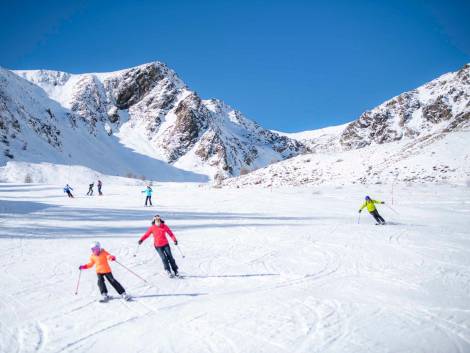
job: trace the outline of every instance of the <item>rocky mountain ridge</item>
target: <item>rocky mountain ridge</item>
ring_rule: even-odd
[[[285,136],[299,140],[313,152],[274,164],[243,176],[226,180],[224,184],[230,186],[240,186],[261,185],[265,186],[334,184],[416,182],[435,182],[470,183],[470,63],[457,71],[446,74],[411,91],[403,93],[364,113],[356,120],[346,125],[295,134],[284,134]]]
[[[64,151],[62,137],[65,129],[91,143],[106,143],[116,137],[122,145],[136,153],[168,163],[179,169],[197,173],[220,179],[239,174],[242,169],[252,170],[266,165],[274,161],[292,157],[308,150],[302,143],[277,134],[263,128],[220,100],[202,100],[196,92],[190,90],[172,70],[160,62],[155,62],[128,69],[109,73],[87,74],[75,74],[46,70],[19,71],[11,72],[2,68],[0,72],[0,98],[4,103],[0,109],[0,128],[4,149],[2,164],[10,160],[29,161],[29,151],[16,148],[13,139],[27,143],[26,135],[33,131],[52,148],[50,153],[58,155],[58,159],[65,159],[72,151]],[[14,85],[21,87],[29,87],[21,92],[15,92]],[[14,122],[25,121],[24,127]],[[10,133],[13,128],[15,137]]]

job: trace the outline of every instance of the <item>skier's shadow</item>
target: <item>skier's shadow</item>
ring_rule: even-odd
[[[162,297],[194,297],[208,295],[208,293],[175,293],[173,294],[150,294],[133,296],[133,298],[143,298]]]
[[[386,225],[396,226],[400,226],[417,227],[422,227],[425,225],[421,224],[415,224],[405,223],[390,221],[391,222],[386,222]]]
[[[244,274],[224,275],[184,275],[185,278],[238,278],[257,277],[276,276],[280,276],[280,274],[272,273],[267,273],[265,274]]]

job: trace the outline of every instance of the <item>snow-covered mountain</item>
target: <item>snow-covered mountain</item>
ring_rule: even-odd
[[[313,130],[294,133],[287,133],[275,131],[281,135],[298,141],[307,146],[310,151],[314,153],[335,152],[342,150],[339,137],[345,129],[349,124],[344,124],[342,125],[334,126]]]
[[[155,62],[128,69],[109,73],[73,74],[50,70],[12,71],[0,68],[0,136],[4,152],[0,155],[0,165],[5,165],[9,161],[81,165],[106,174],[144,176],[161,180],[183,180],[194,181],[238,175],[243,168],[250,170],[265,166],[275,160],[283,160],[307,151],[307,147],[297,141],[265,129],[221,101],[201,99],[196,92],[190,90],[176,74],[162,63]]]
[[[341,134],[340,143],[346,150],[367,146],[373,144],[380,144],[408,139],[426,138],[432,135],[455,131],[468,126],[470,118],[470,63],[456,72],[446,74],[414,90],[399,95],[371,110],[364,113],[355,121],[349,124]]]
[[[313,153],[307,154],[274,164],[241,177],[228,180],[224,184],[233,186],[250,185],[262,185],[266,186],[279,185],[372,183],[393,183],[398,181],[413,182],[451,182],[460,183],[470,181],[470,63],[456,72],[446,74],[414,90],[402,94],[387,101],[375,108],[362,114],[357,120],[345,125],[296,134],[283,134],[286,136],[297,139],[310,148]]]

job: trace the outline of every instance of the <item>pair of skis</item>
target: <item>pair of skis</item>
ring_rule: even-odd
[[[111,300],[118,299],[122,299],[129,302],[129,301],[133,301],[133,298],[131,296],[127,295],[124,297],[119,297],[111,296],[107,295],[107,296],[102,298],[98,300],[101,303],[106,303],[110,301]]]

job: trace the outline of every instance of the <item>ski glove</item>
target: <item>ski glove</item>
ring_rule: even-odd
[[[79,267],[79,271],[80,270],[86,269],[86,265],[80,265]]]
[[[178,241],[176,239],[174,242],[175,245],[178,245]]]
[[[381,204],[385,204],[385,202],[381,202]]]
[[[138,243],[140,246],[143,242],[143,240],[139,240]]]
[[[116,259],[116,257],[114,256],[110,256],[109,260],[111,261],[115,261]]]
[[[361,210],[357,211],[360,213],[363,211]]]

